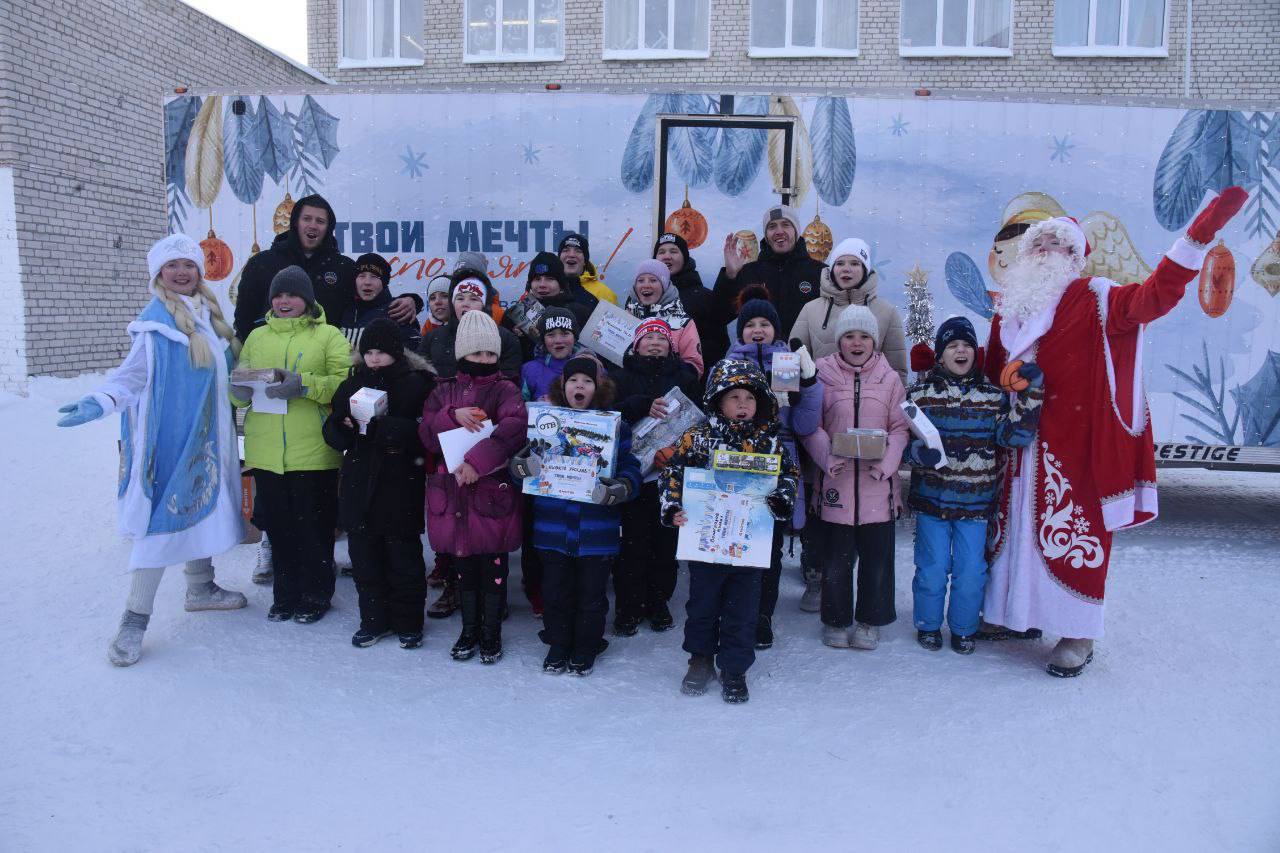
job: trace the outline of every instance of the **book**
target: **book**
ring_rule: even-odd
[[[684,472],[682,505],[689,519],[679,531],[677,559],[768,569],[772,558],[772,546],[775,521],[767,505],[767,497],[776,488],[781,469],[781,456],[777,454],[756,454],[719,449],[714,452],[710,469],[686,468]]]

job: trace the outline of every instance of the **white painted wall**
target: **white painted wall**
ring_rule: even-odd
[[[0,166],[0,390],[25,394],[27,379],[27,359],[26,355],[22,277],[18,246],[16,211],[12,168]]]

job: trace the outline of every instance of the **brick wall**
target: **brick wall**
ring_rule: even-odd
[[[176,85],[265,87],[322,85],[315,78],[234,31],[175,0],[107,0],[90,4],[60,0],[0,1],[0,105],[0,165],[13,165],[25,316],[27,373],[67,375],[116,365],[128,350],[125,328],[148,298],[145,252],[165,232],[162,97]]]
[[[1013,56],[1004,58],[902,58],[898,54],[900,0],[860,0],[860,56],[855,58],[749,59],[749,0],[711,0],[711,55],[709,59],[648,61],[602,61],[603,17],[601,0],[565,0],[565,60],[552,63],[463,65],[463,0],[424,0],[427,63],[417,68],[338,69],[338,0],[308,0],[309,63],[339,83],[422,85],[449,83],[560,83],[637,85],[668,84],[769,86],[779,88],[929,88],[1013,92],[1051,92],[1095,96],[1122,95],[1183,96],[1186,0],[1170,0],[1168,58],[1059,58],[1052,55],[1053,0],[1014,0]],[[1280,67],[1280,3],[1275,0],[1194,0],[1192,97],[1275,99]]]

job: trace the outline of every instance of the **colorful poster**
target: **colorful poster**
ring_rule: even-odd
[[[621,366],[626,351],[631,345],[634,338],[635,330],[641,321],[623,309],[601,300],[582,329],[581,343],[617,366]]]
[[[609,477],[614,470],[621,419],[617,412],[583,411],[541,403],[528,403],[528,435],[541,465],[538,475],[525,478],[522,489],[524,493],[591,503],[592,492],[600,477]]]
[[[688,520],[679,531],[677,559],[768,569],[772,556],[774,519],[766,503],[767,497],[776,487],[781,461],[780,455],[743,453],[724,450],[714,452],[711,469],[685,468],[683,485],[683,504]]]

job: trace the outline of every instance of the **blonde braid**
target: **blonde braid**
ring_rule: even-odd
[[[213,367],[213,355],[205,337],[197,331],[194,316],[185,302],[165,287],[158,276],[152,283],[152,290],[173,317],[179,330],[187,335],[189,343],[189,355],[192,365],[199,369],[207,369]],[[233,334],[222,317],[216,298],[201,280],[193,297],[197,305],[206,304],[210,306],[211,319],[216,317],[214,328],[217,333],[225,338],[233,339]],[[219,322],[223,328],[218,328]]]
[[[229,342],[233,356],[238,359],[243,344],[235,335],[234,329],[226,321],[218,298],[202,279],[197,288],[197,293],[204,298],[210,309],[210,318],[212,327],[218,335]]]

